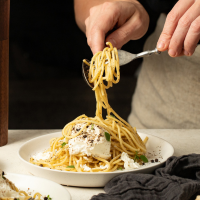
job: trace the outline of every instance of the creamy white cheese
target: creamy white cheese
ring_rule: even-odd
[[[2,175],[2,170],[0,170],[0,198],[7,197],[13,198],[17,198],[21,200],[23,200],[26,198],[21,196],[20,197],[19,193],[11,189],[10,185],[7,179],[4,179]]]
[[[107,169],[108,167],[108,165],[102,166],[104,165],[100,165],[100,168],[103,169]]]
[[[85,171],[90,171],[92,169],[85,164],[84,165],[80,165],[84,170]]]
[[[123,152],[121,156],[121,160],[125,161],[124,162],[124,166],[125,170],[127,170],[136,169],[140,167],[140,165],[136,162],[134,162],[134,160],[130,158],[129,157],[127,153]]]
[[[104,158],[106,159],[110,157],[111,156],[110,152],[111,142],[106,140],[105,134],[106,130],[98,125],[92,124],[93,125],[89,125],[81,134],[76,137],[69,140],[68,143],[69,147],[68,148],[71,155],[79,154],[80,153],[88,155],[86,156],[91,156]],[[73,135],[79,132],[84,125],[86,124],[84,123],[80,124],[76,124],[73,128],[71,134],[72,135]]]
[[[50,158],[52,154],[51,152],[40,152],[32,156],[33,159],[37,161],[42,160],[40,159],[45,160],[46,160]]]

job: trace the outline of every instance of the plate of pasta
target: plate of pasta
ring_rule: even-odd
[[[29,197],[32,197],[36,200],[58,200],[63,199],[70,200],[71,198],[69,192],[62,186],[52,181],[42,178],[26,175],[11,173],[4,173],[1,175],[0,186],[1,189],[0,194],[0,199],[4,200],[11,200],[15,199],[20,200],[26,200],[31,198]]]
[[[96,100],[96,113],[95,117],[89,117],[83,114],[65,125],[61,132],[45,135],[31,140],[22,145],[19,151],[20,157],[29,169],[31,173],[38,176],[47,178],[61,184],[67,185],[87,187],[102,187],[113,177],[123,173],[150,173],[155,169],[162,165],[174,152],[173,147],[167,142],[157,137],[148,134],[138,133],[135,127],[133,127],[116,113],[109,104],[106,90],[119,82],[120,78],[120,69],[117,49],[113,47],[111,43],[108,42],[104,50],[96,53],[90,62],[84,60],[82,65],[86,65],[87,72],[86,77],[93,87],[92,90],[94,91]],[[103,108],[108,112],[105,120],[102,114]]]
[[[58,138],[61,134],[61,132],[55,132],[35,138],[23,144],[19,150],[19,156],[30,173],[36,176],[42,177],[51,180],[60,184],[73,186],[88,187],[103,187],[110,180],[114,177],[121,174],[126,173],[152,173],[156,168],[161,167],[168,158],[174,154],[174,150],[171,144],[164,140],[158,137],[151,135],[143,133],[138,133],[141,138],[144,139],[148,136],[148,140],[146,144],[147,151],[146,156],[149,162],[142,165],[138,168],[132,169],[121,169],[121,167],[114,171],[108,172],[98,171],[100,172],[92,172],[84,171],[86,172],[63,171],[55,169],[51,169],[47,167],[42,167],[33,163],[30,163],[30,158],[35,155],[37,155],[43,152],[49,148],[49,141],[53,138]],[[67,170],[74,168],[66,168]]]

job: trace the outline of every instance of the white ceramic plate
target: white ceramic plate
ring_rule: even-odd
[[[7,178],[15,184],[20,190],[24,190],[26,192],[31,192],[32,194],[32,195],[37,192],[38,192],[43,195],[43,197],[47,196],[48,194],[52,199],[53,200],[70,200],[71,198],[69,192],[62,186],[52,181],[42,178],[32,176],[28,175],[17,174],[11,173],[6,173],[5,177]],[[30,188],[29,190],[27,189]]]
[[[89,172],[69,172],[49,169],[44,167],[40,167],[36,165],[29,163],[29,160],[31,156],[39,152],[43,152],[44,150],[49,148],[49,140],[52,138],[61,136],[61,132],[57,132],[38,137],[28,141],[21,146],[19,150],[19,157],[24,163],[31,174],[51,180],[56,182],[60,184],[73,186],[90,187],[103,187],[110,180],[114,177],[123,173],[151,173],[157,168],[161,166],[169,157],[173,155],[174,149],[171,144],[160,138],[150,135],[142,133],[138,133],[143,140],[148,135],[149,139],[146,146],[148,151],[152,154],[146,154],[151,162],[151,155],[157,155],[152,158],[158,158],[160,162],[149,163],[141,168],[129,171],[122,170],[118,170],[113,172],[99,172],[95,173]]]

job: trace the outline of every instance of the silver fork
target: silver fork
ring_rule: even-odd
[[[155,50],[150,50],[142,52],[137,54],[133,54],[123,50],[118,50],[119,64],[121,66],[122,66],[129,63],[130,62],[138,58],[149,56],[153,54],[160,54],[161,52],[157,50],[157,48],[153,49]],[[89,66],[83,62],[82,65],[82,74],[84,79],[88,85],[92,88],[95,86],[89,82],[88,79]],[[88,59],[87,62],[89,63]]]
[[[133,54],[123,50],[118,50],[119,64],[121,66],[122,66],[129,63],[130,62],[136,59],[143,57],[149,56],[153,54],[160,54],[161,52],[157,50],[159,49],[155,48],[154,50],[150,50],[142,52],[137,54]]]

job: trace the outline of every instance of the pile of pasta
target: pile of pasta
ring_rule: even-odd
[[[53,169],[78,172],[84,172],[84,166],[88,167],[90,172],[109,172],[117,170],[119,167],[123,169],[124,163],[120,158],[123,151],[128,154],[130,158],[134,158],[136,154],[145,154],[146,150],[145,141],[143,141],[137,133],[136,128],[132,127],[129,123],[124,120],[113,110],[109,104],[106,89],[119,82],[120,78],[120,69],[117,49],[113,47],[111,43],[106,43],[107,45],[104,50],[99,52],[94,55],[90,63],[85,60],[83,61],[89,66],[88,81],[94,85],[93,91],[95,91],[96,103],[96,117],[87,117],[85,114],[78,117],[63,128],[61,138],[53,138],[50,142],[50,148],[45,152],[51,152],[52,154],[51,158],[46,160],[35,161],[32,157],[30,161],[35,164]],[[80,134],[91,124],[95,124],[107,130],[110,135],[111,149],[111,156],[109,159],[105,159],[98,157],[89,156],[81,154],[70,155],[68,149],[68,141],[73,138],[78,136]],[[84,123],[83,128],[77,133],[72,135],[71,131],[77,123]],[[106,119],[103,118],[102,113],[102,109],[107,109],[107,114]],[[67,144],[62,148],[63,141]]]

